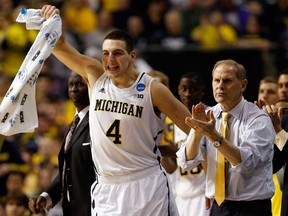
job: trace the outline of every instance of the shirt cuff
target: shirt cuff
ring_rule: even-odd
[[[46,200],[46,204],[45,208],[44,208],[46,212],[48,212],[52,206],[52,200],[50,196],[47,192],[43,192],[39,195],[45,198]]]
[[[288,140],[288,133],[284,130],[283,129],[278,133],[277,134],[275,138],[275,141],[274,141],[277,146],[278,147],[280,151],[282,151],[285,145],[287,140]]]
[[[249,159],[251,156],[251,152],[248,150],[244,148],[239,148],[241,157],[241,160],[242,162],[234,166],[230,162],[232,171],[240,173],[244,173],[247,172],[252,163]]]
[[[187,161],[186,156],[186,145],[182,145],[178,151],[176,152],[177,158],[177,162],[178,166],[179,166],[186,171],[188,171],[194,168],[200,164],[203,160],[202,153],[201,155],[200,151],[199,151],[195,158],[192,160]]]

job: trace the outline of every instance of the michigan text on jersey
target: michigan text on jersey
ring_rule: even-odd
[[[141,118],[142,116],[143,107],[138,105],[125,103],[117,101],[108,100],[102,99],[97,99],[96,102],[95,109],[93,110],[98,111],[104,111],[118,113],[124,114],[136,117]]]

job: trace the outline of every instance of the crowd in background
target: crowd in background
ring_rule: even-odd
[[[24,25],[15,21],[22,7],[29,8],[40,8],[45,4],[53,4],[60,8],[63,25],[63,32],[70,43],[81,52],[96,58],[101,59],[101,46],[104,36],[114,29],[124,29],[134,38],[136,49],[140,52],[148,46],[161,46],[173,49],[179,49],[189,46],[204,49],[215,49],[231,47],[244,48],[255,48],[263,50],[265,61],[271,63],[272,74],[276,74],[280,68],[273,66],[274,60],[270,52],[271,49],[284,49],[288,59],[288,0],[165,0],[66,0],[43,1],[33,0],[0,0],[0,101],[4,97],[26,54],[36,38],[37,31],[27,31]],[[0,137],[0,197],[3,208],[7,202],[7,194],[21,191],[29,197],[37,195],[47,187],[57,172],[57,157],[67,125],[74,116],[75,109],[68,99],[67,92],[67,81],[70,71],[51,55],[46,61],[37,81],[36,94],[39,125],[34,133],[20,134],[9,137]],[[148,72],[154,68],[140,56],[136,68],[140,71]]]

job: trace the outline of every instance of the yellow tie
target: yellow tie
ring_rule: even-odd
[[[216,170],[215,190],[215,199],[219,207],[224,200],[225,198],[225,159],[221,152],[219,150],[218,153],[218,162]],[[228,119],[229,113],[227,112],[222,112],[222,118],[221,133],[225,139],[228,139],[229,133],[228,123]]]

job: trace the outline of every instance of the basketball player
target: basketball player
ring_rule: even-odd
[[[87,81],[90,98],[90,109],[89,113],[90,133],[92,144],[92,157],[99,176],[91,187],[92,205],[92,215],[155,215],[159,216],[170,215],[178,215],[178,213],[165,172],[160,163],[161,155],[157,147],[163,128],[165,115],[169,118],[188,135],[190,129],[185,123],[185,117],[191,116],[189,111],[163,84],[155,82],[153,78],[136,70],[133,66],[136,56],[132,38],[121,30],[114,30],[104,38],[102,49],[102,64],[97,60],[81,54],[65,41],[64,36],[56,43],[53,53],[57,58],[72,70],[79,74]],[[60,11],[55,6],[45,5],[42,9],[42,16],[47,19]]]
[[[163,158],[166,163],[162,163],[164,167],[168,172],[168,176],[173,187],[173,191],[175,195],[176,199],[176,204],[178,208],[179,214],[182,216],[207,216],[210,214],[209,205],[208,205],[206,210],[205,187],[205,173],[202,164],[189,171],[185,171],[180,167],[177,166],[177,163],[174,159],[170,154],[165,154]],[[187,72],[181,76],[178,86],[178,93],[183,104],[191,111],[192,106],[202,101],[205,91],[205,87],[200,75],[195,72]],[[167,139],[174,143],[178,149],[187,138],[187,134],[183,132],[180,128],[175,125],[169,127],[173,128],[172,133],[168,133],[169,137],[166,135]],[[175,156],[176,159],[176,153]]]

